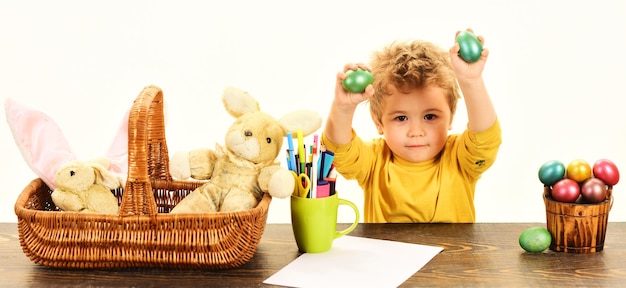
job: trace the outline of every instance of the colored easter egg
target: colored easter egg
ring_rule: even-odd
[[[620,178],[619,171],[615,164],[611,160],[605,159],[600,159],[594,163],[593,168],[593,176],[600,179],[607,185],[612,186],[618,183]]]
[[[580,194],[580,188],[579,184],[575,181],[571,179],[566,178],[559,181],[552,186],[551,196],[555,200],[560,202],[573,203],[579,198]]]
[[[373,83],[373,75],[369,71],[365,70],[358,68],[360,69],[354,70],[348,70],[346,73],[346,78],[342,81],[342,85],[347,92],[356,93],[360,93],[364,92],[366,88],[369,84]]]
[[[582,159],[577,159],[568,163],[566,170],[566,177],[575,181],[581,183],[588,179],[592,177],[592,171],[591,167],[588,162]]]
[[[475,34],[469,31],[461,31],[456,38],[456,42],[460,44],[459,56],[468,63],[472,63],[477,61],[480,59],[483,48],[482,44],[478,38]]]
[[[523,231],[520,235],[518,241],[520,245],[525,251],[533,253],[539,253],[547,249],[550,245],[552,241],[552,237],[550,233],[546,228],[535,226],[536,227],[531,227]]]
[[[557,160],[552,160],[544,163],[540,168],[538,172],[538,176],[540,180],[544,185],[551,186],[560,180],[564,178],[566,170],[565,165],[561,162]]]
[[[584,182],[581,187],[581,194],[584,200],[591,203],[598,203],[606,200],[607,190],[606,184],[598,178],[590,178]]]

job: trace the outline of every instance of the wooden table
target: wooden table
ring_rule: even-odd
[[[445,247],[443,251],[405,282],[401,287],[463,286],[526,287],[552,286],[569,287],[614,287],[626,285],[626,223],[609,222],[603,251],[591,254],[576,254],[548,251],[537,254],[526,253],[519,247],[518,238],[521,232],[528,227],[545,225],[540,223],[420,224],[361,224],[349,235]],[[0,287],[151,287],[234,287],[269,286],[261,283],[267,278],[299,256],[289,224],[268,224],[255,256],[251,261],[236,269],[211,271],[179,270],[157,270],[81,271],[55,269],[39,266],[31,262],[21,250],[15,223],[0,223]]]

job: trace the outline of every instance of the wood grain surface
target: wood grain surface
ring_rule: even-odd
[[[546,226],[542,223],[419,224],[360,224],[349,235],[444,247],[443,251],[405,282],[401,287],[616,287],[626,284],[626,223],[609,222],[603,252],[582,254],[547,251],[535,254],[525,252],[518,244],[518,237],[524,229],[534,226]],[[295,244],[290,224],[268,224],[253,259],[242,266],[234,269],[205,271],[193,270],[134,269],[130,270],[67,270],[48,268],[33,263],[22,253],[15,223],[0,223],[0,287],[258,287],[270,287],[261,283],[300,255]]]

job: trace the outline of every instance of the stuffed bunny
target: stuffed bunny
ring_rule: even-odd
[[[111,189],[123,187],[128,169],[128,119],[129,113],[127,112],[111,145],[104,157],[94,161],[80,162],[74,153],[61,130],[54,120],[44,113],[25,106],[10,98],[5,101],[6,118],[15,141],[25,161],[33,171],[53,192],[51,196],[55,205],[64,211],[77,211],[103,213],[117,213],[118,209],[117,198],[111,193]]]
[[[284,138],[288,132],[295,133],[300,129],[306,136],[320,128],[322,119],[317,113],[306,110],[293,111],[279,119],[260,111],[258,102],[246,92],[234,87],[229,87],[224,90],[222,101],[227,112],[236,118],[226,133],[224,148],[218,144],[215,150],[201,148],[189,152],[183,151],[175,153],[170,162],[170,173],[173,177],[184,180],[190,177],[201,180],[211,179],[185,197],[170,213],[198,213],[222,211],[238,211],[256,207],[265,191],[274,197],[281,198],[289,197],[293,191],[295,180],[290,171],[279,164],[276,160],[280,154]]]
[[[119,178],[108,170],[108,165],[105,166],[95,161],[73,161],[65,163],[57,173],[54,181],[57,187],[52,193],[51,197],[54,203],[61,209],[65,211],[88,212],[112,214],[117,214],[119,209],[117,199],[110,191],[121,187],[121,183]]]

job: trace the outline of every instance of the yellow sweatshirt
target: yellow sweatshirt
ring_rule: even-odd
[[[335,153],[334,163],[338,172],[346,179],[356,179],[364,192],[364,222],[442,222],[446,223],[461,222],[475,222],[474,194],[477,181],[481,176],[495,161],[501,141],[501,128],[498,120],[488,130],[477,133],[466,130],[461,134],[450,134],[442,151],[435,159],[419,163],[411,163],[394,157],[383,138],[378,138],[366,143],[353,132],[352,142],[338,146],[332,143],[322,134],[322,140],[327,149]]]

